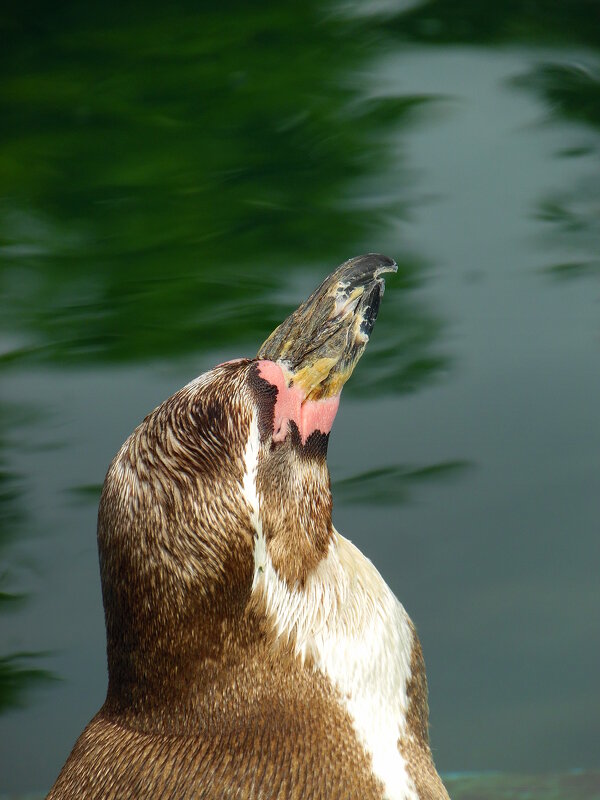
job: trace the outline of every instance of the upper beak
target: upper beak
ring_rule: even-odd
[[[384,287],[383,272],[397,272],[397,265],[394,260],[384,255],[371,253],[347,260],[324,280],[311,296],[279,326],[275,330],[262,345],[257,357],[277,362],[283,369],[290,387],[294,386],[302,390],[306,399],[317,400],[338,395],[351,374],[365,348],[376,320]]]

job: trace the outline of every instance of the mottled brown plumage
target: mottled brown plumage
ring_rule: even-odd
[[[99,509],[98,540],[106,622],[109,681],[106,702],[81,735],[49,795],[50,800],[145,798],[272,800],[310,798],[382,800],[385,787],[340,687],[321,664],[317,645],[299,657],[296,646],[301,624],[288,616],[291,627],[284,637],[262,588],[263,568],[256,559],[259,539],[267,545],[269,562],[283,588],[300,596],[322,574],[342,543],[333,528],[326,454],[328,435],[316,430],[303,443],[292,420],[285,441],[272,442],[276,388],[261,377],[257,360],[241,360],[221,365],[177,392],[148,416],[123,445],[108,470]],[[397,752],[404,752],[409,778],[419,800],[448,798],[430,759],[427,729],[427,688],[420,646],[412,628],[405,647],[412,652],[405,724],[399,725]],[[257,524],[248,487],[253,424],[258,431],[254,478],[261,516]],[[359,553],[350,567],[331,562],[338,569],[356,569],[356,581],[381,581]],[[392,262],[370,255],[364,274],[365,291],[373,291],[368,275]],[[296,346],[294,366],[282,364],[294,376],[305,366]],[[348,375],[358,357],[343,364]],[[346,323],[359,329],[352,313]]]

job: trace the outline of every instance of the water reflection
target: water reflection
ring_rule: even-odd
[[[559,280],[587,277],[598,275],[600,268],[599,252],[600,246],[600,180],[596,167],[600,143],[598,136],[600,125],[600,77],[597,71],[572,63],[542,63],[517,79],[514,84],[537,93],[548,106],[548,124],[555,124],[563,120],[580,123],[584,138],[581,145],[561,151],[561,157],[582,159],[589,167],[586,174],[575,180],[574,185],[548,193],[538,204],[537,217],[547,224],[554,249],[564,256],[560,261],[547,265],[545,270],[550,276]]]
[[[414,41],[444,44],[461,42],[479,45],[521,42],[534,47],[544,43],[554,43],[563,45],[569,41],[595,46],[600,45],[600,29],[597,24],[598,14],[596,0],[538,0],[534,4],[527,0],[505,0],[491,4],[484,4],[474,0],[426,0],[385,21],[385,30],[393,30]]]
[[[367,98],[359,75],[374,55],[364,32],[313,2],[299,10],[265,3],[248,7],[234,3],[235,15],[170,7],[129,19],[102,23],[65,15],[59,28],[42,4],[37,26],[20,28],[19,46],[5,53],[0,108],[5,124],[2,136],[2,218],[4,278],[7,313],[2,324],[28,344],[11,355],[61,363],[149,359],[262,340],[290,310],[281,298],[295,275],[311,270],[315,279],[370,241],[380,242],[386,215],[397,217],[408,196],[397,153],[392,160],[391,135],[409,123],[412,109],[427,101],[423,96]],[[435,322],[398,304],[388,308],[385,336],[388,345],[370,362],[379,380],[394,389],[418,383],[441,364],[430,351],[436,332]],[[408,259],[400,260],[406,283],[417,281],[421,266]],[[367,193],[365,178],[375,187]]]
[[[581,123],[597,131],[600,126],[600,80],[597,58],[600,41],[598,5],[592,0],[575,0],[568,2],[545,0],[532,4],[526,0],[515,0],[487,5],[469,0],[426,0],[404,13],[389,16],[385,21],[385,30],[412,40],[436,44],[544,45],[559,44],[562,48],[577,44],[592,48],[582,56],[586,63],[566,51],[560,61],[542,61],[510,82],[514,85],[535,92],[547,105],[549,123],[567,120]],[[597,275],[599,270],[600,225],[598,211],[600,200],[600,183],[597,176],[596,162],[600,145],[596,138],[579,145],[571,145],[561,150],[562,157],[590,157],[589,175],[572,187],[541,198],[536,211],[538,218],[553,224],[551,236],[556,249],[567,250],[565,258],[545,266],[546,273],[559,280]]]
[[[10,567],[10,547],[27,528],[24,498],[23,479],[9,468],[6,453],[9,442],[9,431],[13,432],[19,418],[13,409],[3,403],[0,407],[0,559],[3,565],[0,574],[0,624],[5,615],[19,610],[27,600],[27,596],[22,592],[14,589],[15,577]],[[50,672],[37,666],[41,654],[25,652],[0,653],[0,714],[9,709],[25,705],[28,695],[33,688],[52,680],[53,676]]]
[[[545,267],[545,273],[558,280],[592,277],[600,275],[600,218],[597,211],[600,206],[600,180],[596,177],[579,179],[574,188],[548,196],[538,206],[538,218],[550,226],[548,236],[554,244],[554,249],[565,256],[557,263],[552,263]]]
[[[527,75],[516,81],[517,84],[534,90],[544,98],[548,105],[552,117],[560,117],[587,124],[594,127],[600,127],[600,77],[597,73],[581,64],[567,63],[543,63],[538,65]]]
[[[10,788],[47,785],[104,690],[102,625],[93,530],[99,481],[114,451],[144,413],[203,368],[227,357],[250,354],[329,268],[359,251],[388,250],[401,267],[389,282],[372,343],[347,387],[332,443],[335,503],[353,535],[363,527],[374,558],[418,621],[426,646],[432,689],[433,737],[443,768],[558,769],[595,762],[596,723],[588,720],[595,689],[588,627],[597,594],[589,529],[598,521],[590,475],[597,450],[591,443],[597,413],[584,403],[594,392],[587,355],[562,332],[573,332],[580,313],[538,276],[541,265],[558,277],[597,274],[599,189],[597,180],[598,78],[594,71],[557,63],[565,46],[585,45],[584,57],[597,57],[600,35],[593,2],[432,0],[354,19],[315,1],[294,8],[272,2],[227,4],[204,12],[188,1],[154,10],[124,3],[107,15],[100,3],[50,5],[34,0],[14,10],[0,55],[0,270],[3,392],[9,385],[53,409],[71,438],[60,458],[25,460],[21,443],[2,438],[1,527],[20,537],[34,527],[18,476],[22,464],[36,474],[43,528],[51,622],[40,609],[36,631],[50,629],[66,652],[58,670],[68,678],[45,709],[38,705],[20,727],[15,718],[1,758],[15,774]],[[557,121],[570,127],[550,156],[521,133],[532,121],[540,129]],[[435,480],[437,492],[420,517],[407,500]],[[22,743],[51,752],[35,775]],[[446,214],[430,217],[431,198],[446,194]],[[7,666],[27,676],[38,664],[8,659]],[[463,783],[459,790],[492,797],[491,789]],[[31,422],[28,438],[35,440],[46,425]],[[360,439],[366,418],[374,440]],[[557,161],[569,167],[553,183]],[[442,93],[459,99],[441,107]]]
[[[402,504],[410,497],[410,491],[415,485],[429,482],[449,479],[461,474],[473,464],[465,460],[456,460],[433,464],[420,468],[398,465],[373,469],[335,482],[333,486],[336,501],[346,504],[370,504],[379,506]]]
[[[452,798],[457,800],[517,800],[588,800],[597,796],[600,785],[600,774],[575,772],[563,775],[509,775],[505,774],[469,775],[447,779],[447,786]]]

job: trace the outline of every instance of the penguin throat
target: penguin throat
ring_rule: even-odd
[[[317,430],[326,435],[330,432],[339,406],[340,394],[331,397],[318,400],[305,399],[305,394],[301,388],[293,386],[288,388],[286,378],[280,366],[274,362],[267,360],[258,361],[259,376],[278,389],[274,410],[272,438],[274,442],[281,442],[286,438],[289,428],[289,423],[294,422],[298,429],[302,443],[305,444],[309,436]]]

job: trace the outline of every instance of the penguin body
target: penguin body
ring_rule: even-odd
[[[334,529],[326,450],[341,388],[366,345],[384,284],[378,273],[394,268],[392,260],[370,254],[342,265],[262,346],[258,359],[227,362],[190,383],[151,413],[125,442],[109,468],[99,506],[98,539],[106,623],[109,682],[105,704],[82,733],[48,797],[52,800],[139,798],[270,800],[359,798],[366,800],[439,800],[448,797],[434,767],[428,743],[427,687],[421,649],[412,622],[370,561]],[[296,346],[304,334],[311,347]]]

